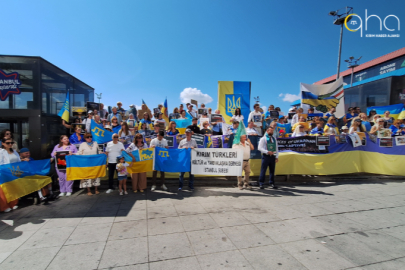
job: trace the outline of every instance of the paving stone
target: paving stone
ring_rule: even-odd
[[[147,237],[140,237],[136,238],[120,240],[108,241],[106,245],[100,261],[99,268],[109,268],[128,265],[144,263],[148,262],[148,250]]]
[[[112,267],[101,269],[103,270],[149,270],[149,264],[147,263],[145,263],[143,264],[130,265],[124,266],[115,267],[111,268]],[[102,268],[98,268],[100,269]]]
[[[140,220],[145,219],[147,218],[147,214],[146,209],[144,210],[136,210],[130,209],[132,210],[119,210],[114,220],[114,222],[128,221],[135,220]]]
[[[223,232],[227,235],[235,246],[239,249],[248,248],[267,245],[275,244],[275,242],[268,236],[260,230],[254,225],[241,225],[243,226],[238,226],[226,227],[222,228]]]
[[[196,257],[185,257],[187,258],[183,258],[153,262],[149,264],[149,270],[199,270],[201,269],[198,261]]]
[[[281,219],[277,216],[273,214],[269,213],[268,209],[264,209],[258,208],[260,209],[245,210],[241,210],[237,212],[245,218],[245,219],[251,223],[259,223],[275,221],[280,221]]]
[[[185,231],[189,231],[204,230],[210,229],[219,228],[218,224],[215,222],[209,214],[196,214],[198,215],[179,216],[180,219],[183,225]]]
[[[384,262],[362,266],[361,268],[365,270],[386,270],[390,269],[395,270],[404,269],[405,267],[405,260],[403,259],[394,259],[396,260],[392,260]]]
[[[44,229],[66,227],[75,227],[81,222],[83,218],[51,218],[42,228]]]
[[[279,245],[300,262],[309,269],[328,269],[333,270],[344,269],[356,266],[342,257],[341,257],[326,247],[318,241],[311,239],[299,241],[282,244]]]
[[[147,210],[147,215],[148,219],[158,218],[169,217],[174,217],[178,216],[178,214],[175,207],[172,205],[167,205],[163,207],[162,206],[152,207],[148,207]]]
[[[109,239],[110,240],[114,240],[127,239],[145,236],[147,236],[147,221],[145,220],[138,220],[140,221],[136,221],[118,222],[113,224],[110,232]]]
[[[197,256],[198,260],[200,263],[201,269],[253,269],[250,264],[237,249],[233,251],[221,252],[217,253],[201,255]]]
[[[187,232],[187,234],[193,247],[195,254],[205,254],[214,253],[222,251],[234,250],[237,249],[232,243],[229,238],[225,235],[221,229],[210,229],[212,230],[195,231]]]
[[[31,270],[40,269],[45,269],[53,259],[60,249],[60,247],[43,247],[41,248],[32,249],[26,250],[20,250],[16,251],[11,255],[6,258],[0,265],[0,269],[4,270],[27,269]]]
[[[66,242],[65,245],[73,245],[83,243],[89,243],[94,242],[107,241],[108,236],[111,229],[112,223],[103,223],[101,224],[95,224],[89,225],[77,226],[74,231]]]
[[[241,225],[250,224],[250,222],[237,212],[232,212],[228,211],[225,213],[210,213],[210,215],[220,227],[233,226]]]
[[[75,245],[63,246],[48,267],[47,270],[55,270],[88,269],[97,269],[100,261],[101,256],[103,252],[106,242],[97,242],[93,243],[89,243],[79,244]]]
[[[378,230],[386,234],[390,235],[403,241],[405,241],[405,226],[396,226],[398,227],[393,227],[385,228]]]
[[[156,261],[186,257],[195,255],[194,253],[189,240],[185,232],[180,233],[175,233],[162,235],[148,236],[149,250],[149,259],[151,262]]]
[[[57,247],[62,247],[66,241],[71,235],[75,228],[73,227],[62,227],[58,228],[40,229],[32,236],[22,245],[18,249],[21,250],[36,248]]]
[[[148,222],[148,235],[166,234],[169,233],[184,232],[184,230],[181,222],[179,217],[166,217],[168,218],[163,218],[149,219]]]
[[[289,270],[293,269],[296,270],[306,270],[307,268],[303,266],[300,262],[287,252],[277,245],[272,245],[270,246],[258,247],[239,250],[242,254],[254,269],[282,269]]]
[[[22,231],[14,231],[13,228],[8,228],[0,232],[0,253],[6,253],[15,251],[18,248],[28,239],[37,231],[35,230],[20,232]]]
[[[179,215],[184,216],[182,215],[187,215],[204,214],[208,212],[199,204],[178,204],[174,206],[178,214]]]
[[[294,241],[306,239],[308,238],[306,234],[293,224],[287,220],[283,220],[285,221],[280,221],[264,223],[255,224],[256,227],[262,231],[271,238],[274,242],[279,243],[289,242]]]

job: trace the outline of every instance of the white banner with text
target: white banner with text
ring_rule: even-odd
[[[201,175],[210,175],[233,176],[242,176],[243,154],[243,150],[241,149],[201,148],[191,150],[191,173]]]

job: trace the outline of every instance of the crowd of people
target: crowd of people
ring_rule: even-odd
[[[244,119],[241,108],[237,108],[227,124],[225,120],[211,122],[212,108],[206,108],[204,104],[194,110],[194,105],[189,103],[174,108],[172,113],[167,114],[168,122],[163,118],[162,105],[158,105],[153,114],[144,104],[141,110],[137,110],[134,105],[130,105],[128,110],[124,110],[122,102],[118,102],[111,110],[106,110],[102,103],[98,109],[89,110],[84,118],[76,117],[69,124],[62,119],[62,125],[72,131],[70,136],[62,135],[50,154],[53,162],[58,151],[68,151],[70,155],[85,155],[106,154],[108,162],[108,183],[109,187],[106,193],[112,193],[117,185],[120,196],[128,194],[126,182],[129,175],[131,180],[133,192],[144,192],[147,187],[147,173],[129,173],[123,154],[123,150],[132,157],[132,162],[136,162],[133,151],[157,147],[168,148],[168,143],[164,136],[181,136],[174,119],[191,119],[191,124],[185,130],[184,138],[179,143],[178,148],[197,148],[196,140],[191,137],[195,134],[200,134],[205,136],[228,135],[236,134],[240,124]],[[269,183],[272,188],[277,188],[274,181],[275,166],[278,160],[277,137],[296,137],[310,135],[328,135],[351,134],[361,132],[366,132],[374,134],[383,129],[389,129],[392,136],[405,135],[404,119],[394,119],[387,110],[383,115],[378,115],[375,110],[371,110],[368,116],[357,107],[349,107],[346,116],[337,119],[334,107],[326,114],[314,114],[314,109],[310,108],[306,113],[300,108],[292,107],[286,115],[277,107],[270,105],[267,112],[263,111],[258,104],[254,104],[253,109],[249,114],[246,129],[246,135],[241,135],[240,142],[230,147],[243,149],[244,153],[243,163],[244,179],[238,176],[238,189],[250,189],[249,183],[250,167],[249,163],[250,153],[254,148],[250,141],[249,136],[262,136],[258,145],[258,149],[262,154],[262,165],[259,180],[259,188],[264,188],[266,170],[270,170]],[[20,150],[10,130],[4,130],[0,133],[2,144],[0,151],[0,165],[24,161],[28,162],[32,160],[29,149],[24,148]],[[92,121],[96,124],[113,133],[112,140],[102,148],[95,142],[90,129]],[[57,197],[71,196],[73,189],[73,181],[66,181],[66,170],[60,170],[55,166],[60,192]],[[86,189],[88,196],[99,194],[100,179],[84,179],[80,181],[80,188]],[[160,176],[159,186],[163,190],[167,190],[164,172],[153,171],[151,191],[156,190],[158,172]],[[6,203],[0,189],[0,211],[8,212],[18,208],[18,200]],[[40,202],[55,199],[51,184],[44,189],[37,191]],[[178,190],[182,191],[184,184],[184,173],[180,173]],[[188,184],[190,190],[194,190],[194,176],[190,172]],[[291,133],[283,132],[286,125],[291,125]],[[215,110],[214,115],[221,115],[220,110]],[[118,185],[114,180],[116,173],[118,180]]]

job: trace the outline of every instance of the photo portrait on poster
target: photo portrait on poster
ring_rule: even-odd
[[[211,123],[223,122],[221,121],[223,121],[222,119],[222,115],[220,114],[211,114]]]
[[[279,111],[273,110],[269,112],[271,120],[272,119],[278,119],[279,117]]]
[[[66,156],[69,155],[69,151],[56,151],[56,156],[55,154],[56,160],[57,169],[60,171],[65,171],[66,169]]]
[[[405,136],[397,136],[396,138],[395,136],[396,145],[399,146],[404,146],[405,144]]]
[[[209,111],[205,108],[199,108],[198,110],[198,114],[200,115],[204,115],[203,114],[208,112]]]
[[[86,103],[87,111],[91,111],[89,110],[93,111],[95,110],[100,111],[100,104],[98,103],[92,102],[88,102]]]
[[[391,138],[391,130],[387,128],[383,128],[385,129],[378,130],[377,133],[377,137],[380,138]]]
[[[341,133],[340,135],[336,135],[335,138],[336,143],[342,144],[347,143],[347,138],[345,134],[342,135]]]
[[[168,147],[173,147],[174,145],[174,138],[175,140],[174,136],[164,136],[164,139],[168,140],[167,141]]]

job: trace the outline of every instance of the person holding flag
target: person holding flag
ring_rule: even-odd
[[[167,100],[167,96],[164,103],[161,109],[162,117],[162,119],[166,121],[166,125],[165,125],[166,127],[169,123],[168,110]]]
[[[250,167],[249,158],[250,160],[251,151],[255,149],[253,145],[247,137],[246,132],[246,130],[243,121],[241,121],[239,125],[239,127],[234,138],[232,148],[235,149],[243,149],[243,163],[242,168],[245,173],[244,181],[242,181],[242,177],[240,176],[237,177],[238,181],[238,187],[241,191],[243,188],[251,190],[251,188],[249,185]]]

